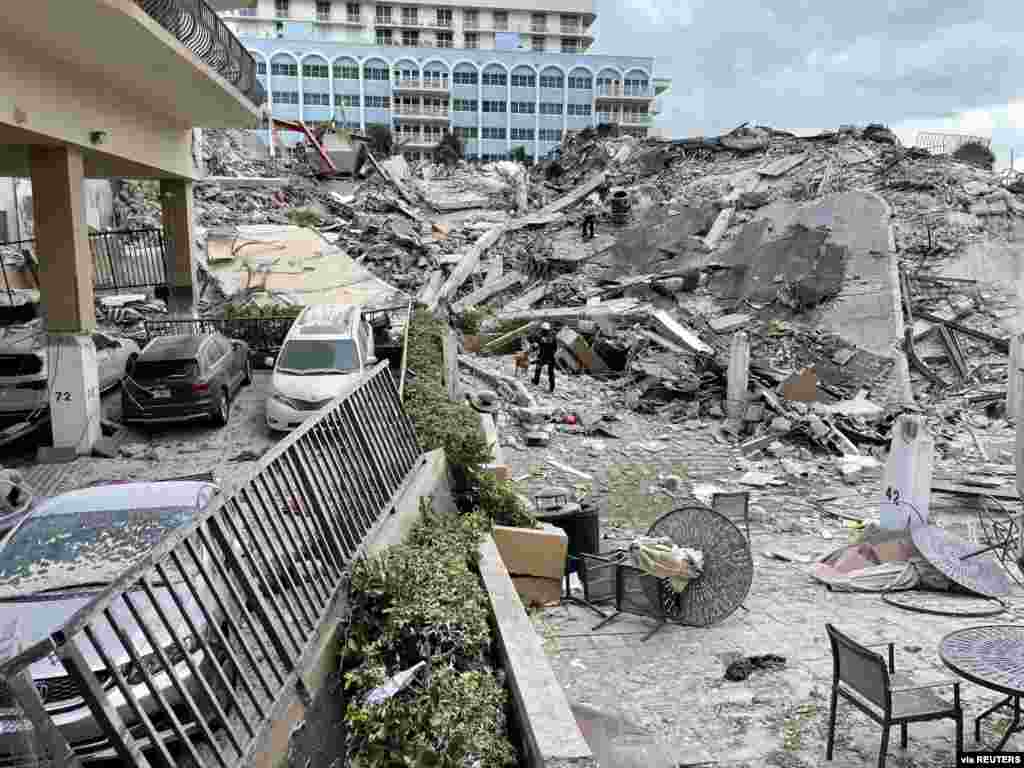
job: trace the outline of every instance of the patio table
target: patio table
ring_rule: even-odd
[[[1005,694],[1005,698],[979,715],[975,720],[975,740],[980,742],[980,723],[986,717],[1004,707],[1012,707],[1013,718],[995,751],[1000,751],[1013,733],[1022,731],[1020,699],[1024,692],[1024,625],[985,625],[958,630],[946,635],[940,642],[939,655],[945,665],[956,674],[983,687]]]

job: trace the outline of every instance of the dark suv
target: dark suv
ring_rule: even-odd
[[[122,421],[152,423],[209,419],[223,427],[229,420],[231,400],[240,387],[252,381],[248,345],[240,340],[230,340],[217,332],[198,336],[182,335],[156,337],[144,348],[125,380],[122,392]]]

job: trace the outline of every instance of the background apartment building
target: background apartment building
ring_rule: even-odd
[[[654,77],[652,58],[589,54],[595,17],[592,0],[480,0],[441,5],[419,2],[388,3],[326,2],[322,0],[258,0],[252,6],[223,15],[256,59],[260,78],[269,95],[268,106],[272,116],[312,123],[334,119],[360,132],[374,124],[390,125],[406,154],[415,159],[436,145],[448,130],[462,137],[467,158],[500,159],[521,145],[531,157],[541,157],[559,145],[565,132],[603,124],[617,124],[623,132],[644,138],[659,109],[657,96],[669,88],[670,80]]]

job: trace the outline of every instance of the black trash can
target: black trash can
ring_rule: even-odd
[[[575,504],[569,511],[552,511],[536,516],[538,521],[549,523],[565,531],[568,539],[568,555],[566,567],[566,575],[577,571],[577,558],[581,553],[598,554],[600,550],[599,520],[597,507],[583,502],[577,509]]]

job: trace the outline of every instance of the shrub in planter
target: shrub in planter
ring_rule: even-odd
[[[414,527],[407,542],[353,566],[351,581],[351,622],[345,654],[358,665],[344,675],[349,701],[344,715],[348,728],[348,751],[352,766],[442,766],[453,768],[474,765],[501,768],[515,764],[515,753],[505,734],[506,694],[488,662],[492,642],[488,601],[475,566],[478,561],[478,546],[488,521],[480,514],[457,516],[437,514],[424,502],[422,519]],[[416,683],[377,704],[366,704],[367,693],[420,661],[427,662]]]
[[[536,522],[518,496],[510,482],[497,480],[481,469],[494,459],[480,427],[479,414],[466,403],[455,403],[449,400],[443,378],[444,361],[443,342],[446,326],[421,307],[413,313],[409,331],[407,366],[417,374],[415,379],[407,383],[404,404],[414,424],[421,447],[425,450],[444,449],[451,468],[456,492],[464,497],[471,495],[474,502],[495,524],[534,527]]]

